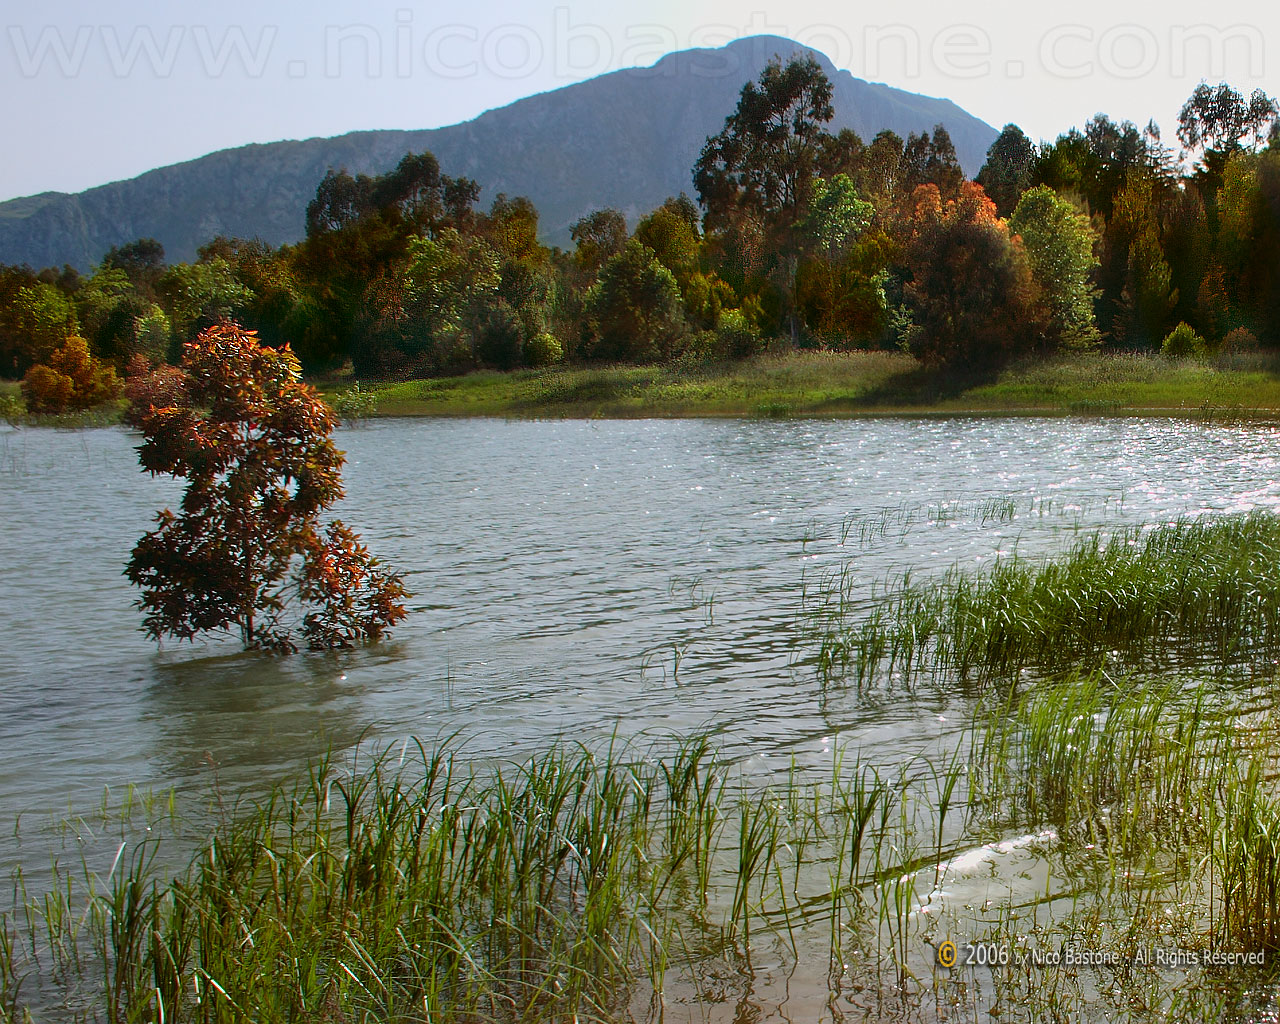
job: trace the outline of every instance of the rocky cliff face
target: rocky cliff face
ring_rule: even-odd
[[[392,168],[407,151],[432,150],[445,173],[473,177],[484,187],[483,204],[500,192],[531,197],[540,211],[543,240],[567,246],[570,224],[595,208],[616,207],[633,219],[681,191],[692,193],[691,169],[706,138],[719,131],[746,81],[754,79],[771,56],[809,51],[790,40],[756,36],[715,50],[689,50],[667,56],[650,68],[624,70],[519,101],[462,124],[432,130],[356,132],[334,138],[255,145],[223,151],[76,194],[49,193],[0,203],[0,262],[48,266],[68,263],[86,270],[110,247],[141,237],[158,238],[172,261],[193,259],[197,247],[216,235],[257,237],[276,245],[302,238],[306,205],[329,167],[376,175]],[[814,53],[833,81],[835,116],[830,129],[852,128],[867,140],[886,127],[903,136],[945,124],[968,174],[976,174],[997,132],[952,103],[863,81],[833,67],[825,55]]]

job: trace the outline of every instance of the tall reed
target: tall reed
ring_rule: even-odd
[[[49,896],[21,900],[32,913],[31,947],[53,958],[49,977],[68,997],[96,991],[81,1010],[115,1021],[472,1020],[617,1019],[638,991],[658,1000],[688,927],[716,935],[722,948],[746,956],[758,927],[785,936],[818,905],[830,905],[828,863],[848,888],[869,887],[888,862],[884,851],[864,856],[870,808],[887,803],[878,784],[857,765],[835,769],[830,785],[793,770],[776,785],[735,780],[704,735],[646,757],[616,743],[597,750],[560,744],[517,765],[465,765],[449,743],[343,766],[325,759],[299,785],[276,789],[253,807],[218,825],[186,870],[172,878],[159,868],[156,842],[122,843],[109,872],[59,873]],[[0,943],[0,994],[18,1007],[5,971],[17,962]]]
[[[929,671],[984,678],[1009,677],[1028,667],[1047,672],[1102,664],[1108,657],[1169,663],[1172,658],[1210,658],[1219,665],[1264,663],[1280,650],[1280,516],[1258,513],[1181,520],[1151,530],[1129,529],[1083,537],[1063,556],[1038,560],[1014,554],[979,574],[953,569],[940,577],[916,581],[909,572],[881,587],[867,587],[847,568],[809,599],[805,617],[818,643],[818,668],[829,677],[850,673],[860,686],[899,673],[908,677]]]

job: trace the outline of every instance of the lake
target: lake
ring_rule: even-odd
[[[715,728],[733,755],[768,762],[828,749],[836,737],[892,762],[962,726],[967,700],[955,692],[836,694],[819,684],[798,619],[803,593],[844,563],[869,583],[908,568],[920,573],[990,560],[999,552],[1056,550],[1079,528],[1159,522],[1179,515],[1280,506],[1280,439],[1271,427],[1210,428],[1170,419],[958,419],[944,420],[539,422],[387,420],[340,432],[348,496],[339,511],[378,555],[407,574],[411,614],[389,643],[360,652],[274,658],[238,652],[233,641],[157,646],[144,638],[122,566],[156,509],[178,497],[173,480],[148,478],[136,466],[136,436],[125,430],[11,430],[0,436],[0,610],[7,640],[0,664],[0,821],[43,819],[100,799],[104,786],[206,787],[215,764],[222,784],[239,790],[288,773],[327,749],[460,732],[476,756],[517,756],[561,736],[584,740]]]
[[[922,753],[953,748],[973,713],[973,694],[958,685],[846,687],[821,678],[802,614],[807,598],[842,569],[857,581],[854,598],[906,570],[924,576],[957,565],[981,567],[1002,554],[1058,552],[1080,531],[1157,524],[1183,515],[1280,507],[1280,435],[1268,426],[1211,427],[1169,419],[952,418],[815,421],[722,420],[543,422],[383,420],[340,432],[348,495],[338,513],[408,579],[411,614],[387,643],[361,651],[278,658],[240,652],[232,639],[158,647],[144,638],[122,566],[156,510],[180,494],[173,481],[149,478],[136,467],[137,436],[125,430],[8,430],[0,435],[0,610],[7,642],[0,664],[0,859],[38,881],[56,840],[49,826],[135,784],[175,794],[188,810],[212,789],[251,797],[323,753],[453,736],[474,758],[519,758],[562,738],[589,743],[715,731],[718,745],[752,776],[827,760],[838,744],[890,769]]]

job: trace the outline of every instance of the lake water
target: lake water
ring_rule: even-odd
[[[1274,429],[1209,427],[1174,420],[962,419],[941,420],[540,422],[389,420],[342,432],[348,497],[339,510],[379,555],[407,574],[413,612],[388,643],[360,652],[275,658],[238,652],[233,641],[156,646],[144,638],[122,566],[156,509],[178,497],[173,480],[148,478],[136,468],[136,436],[125,430],[12,430],[0,435],[0,612],[4,638],[0,693],[0,845],[17,816],[32,824],[100,800],[105,785],[207,790],[214,765],[223,787],[253,791],[326,750],[460,732],[475,756],[517,756],[562,736],[582,740],[716,728],[726,751],[761,768],[823,753],[838,739],[890,763],[956,734],[969,708],[963,693],[878,690],[867,694],[820,685],[798,617],[804,592],[844,564],[868,584],[909,567],[919,573],[991,560],[998,552],[1054,550],[1080,528],[1163,521],[1182,514],[1280,506],[1280,438]]]
[[[561,738],[588,743],[716,730],[720,748],[758,778],[797,762],[828,763],[838,743],[886,767],[954,745],[970,720],[973,696],[956,684],[851,686],[823,683],[801,613],[808,598],[841,570],[853,577],[855,600],[896,574],[989,564],[999,554],[1061,551],[1078,531],[1156,524],[1186,515],[1280,507],[1280,432],[1268,426],[1210,427],[1175,420],[955,419],[951,420],[539,422],[388,420],[341,432],[348,496],[339,511],[379,556],[406,573],[412,613],[388,642],[367,650],[277,658],[240,652],[232,639],[157,647],[144,638],[122,566],[157,509],[179,498],[174,480],[148,478],[136,468],[136,436],[124,430],[0,432],[0,867],[20,866],[37,892],[53,853],[68,842],[51,826],[131,784],[174,792],[188,813],[214,788],[251,797],[325,752],[457,735],[475,758],[518,758]],[[1043,892],[1043,865],[1015,849],[997,882]],[[820,1015],[826,980],[804,984],[784,976],[777,1000],[811,989]],[[101,835],[90,857],[108,866],[118,841]],[[959,900],[979,904],[990,878]]]

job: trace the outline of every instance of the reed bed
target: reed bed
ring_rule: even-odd
[[[1167,837],[1197,817],[1205,795],[1204,779],[1216,777],[1239,743],[1232,700],[1211,683],[1171,679],[1114,678],[1105,670],[1084,674],[1075,673],[1054,682],[988,700],[977,728],[972,759],[974,777],[982,783],[972,799],[998,816],[1031,827],[1049,823],[1061,833],[1077,832],[1098,841],[1122,821],[1147,840]]]
[[[1280,953],[1280,722],[1272,698],[1254,693],[1239,694],[1214,680],[1115,678],[1102,670],[1086,675],[1077,674],[1008,698],[990,700],[975,726],[971,760],[971,799],[974,816],[1028,828],[1050,823],[1077,849],[1097,850],[1106,884],[1117,889],[1139,876],[1151,876],[1147,897],[1167,908],[1176,903],[1197,906],[1198,941],[1223,949]]]
[[[936,763],[920,758],[891,780],[837,750],[827,773],[792,766],[765,780],[746,780],[704,735],[641,752],[617,743],[598,750],[561,744],[520,764],[473,765],[451,742],[431,749],[415,745],[345,766],[325,759],[298,785],[277,788],[255,806],[229,811],[183,871],[161,868],[160,841],[135,828],[105,871],[58,871],[50,891],[31,895],[16,881],[16,909],[0,926],[0,1018],[116,1021],[660,1021],[668,1008],[698,1018],[712,1011],[687,1002],[708,971],[751,979],[754,956],[769,948],[795,963],[825,948],[830,1002],[852,1019],[981,1020],[992,1007],[1024,1008],[1026,1019],[1084,1019],[1099,990],[1060,972],[1007,967],[980,982],[938,972],[931,950],[942,937],[986,939],[1014,948],[1056,948],[1073,936],[1133,950],[1156,934],[1190,947],[1280,951],[1280,803],[1274,785],[1280,723],[1252,696],[1234,695],[1218,682],[1134,681],[1099,672],[984,701],[967,743]],[[1068,872],[1072,906],[1063,911],[1060,891],[1042,894],[1049,919],[1030,928],[1011,903],[992,919],[942,899],[948,861],[975,843],[1052,823],[1059,837],[1043,853],[1071,865],[1086,848],[1098,852]],[[1229,1009],[1253,979],[1175,978],[1134,972],[1118,979],[1095,1019],[1160,1020],[1212,996]],[[672,987],[685,994],[676,1006],[666,1004]]]
[[[1233,763],[1220,781],[1217,801],[1206,800],[1206,827],[1212,838],[1209,862],[1215,874],[1215,934],[1224,943],[1248,950],[1280,951],[1280,798],[1275,779],[1276,765],[1274,756]]]
[[[804,618],[817,642],[818,670],[829,680],[850,675],[860,686],[897,674],[908,678],[928,671],[982,679],[1010,677],[1027,668],[1047,673],[1102,664],[1108,657],[1165,666],[1199,657],[1221,666],[1269,663],[1280,650],[1280,516],[1258,513],[1181,520],[1152,529],[1131,528],[1079,538],[1064,556],[1042,560],[1012,554],[979,574],[956,569],[919,583],[908,573],[863,595],[864,586],[848,567],[808,600]]]
[[[326,760],[293,789],[280,788],[245,813],[230,814],[183,872],[168,876],[156,866],[157,840],[123,843],[109,872],[57,872],[51,894],[19,893],[17,913],[0,928],[0,989],[8,1019],[18,1019],[23,969],[42,974],[45,1007],[76,1019],[116,1021],[625,1020],[633,1000],[660,1000],[668,975],[688,969],[690,946],[735,962],[748,955],[755,932],[793,944],[788,929],[834,903],[852,903],[898,868],[871,828],[889,817],[895,794],[868,769],[842,763],[827,781],[801,779],[794,769],[777,785],[744,787],[704,735],[677,744],[662,756],[640,756],[616,746],[597,751],[561,745],[519,765],[465,766],[449,743],[430,750],[416,745],[344,770]]]

